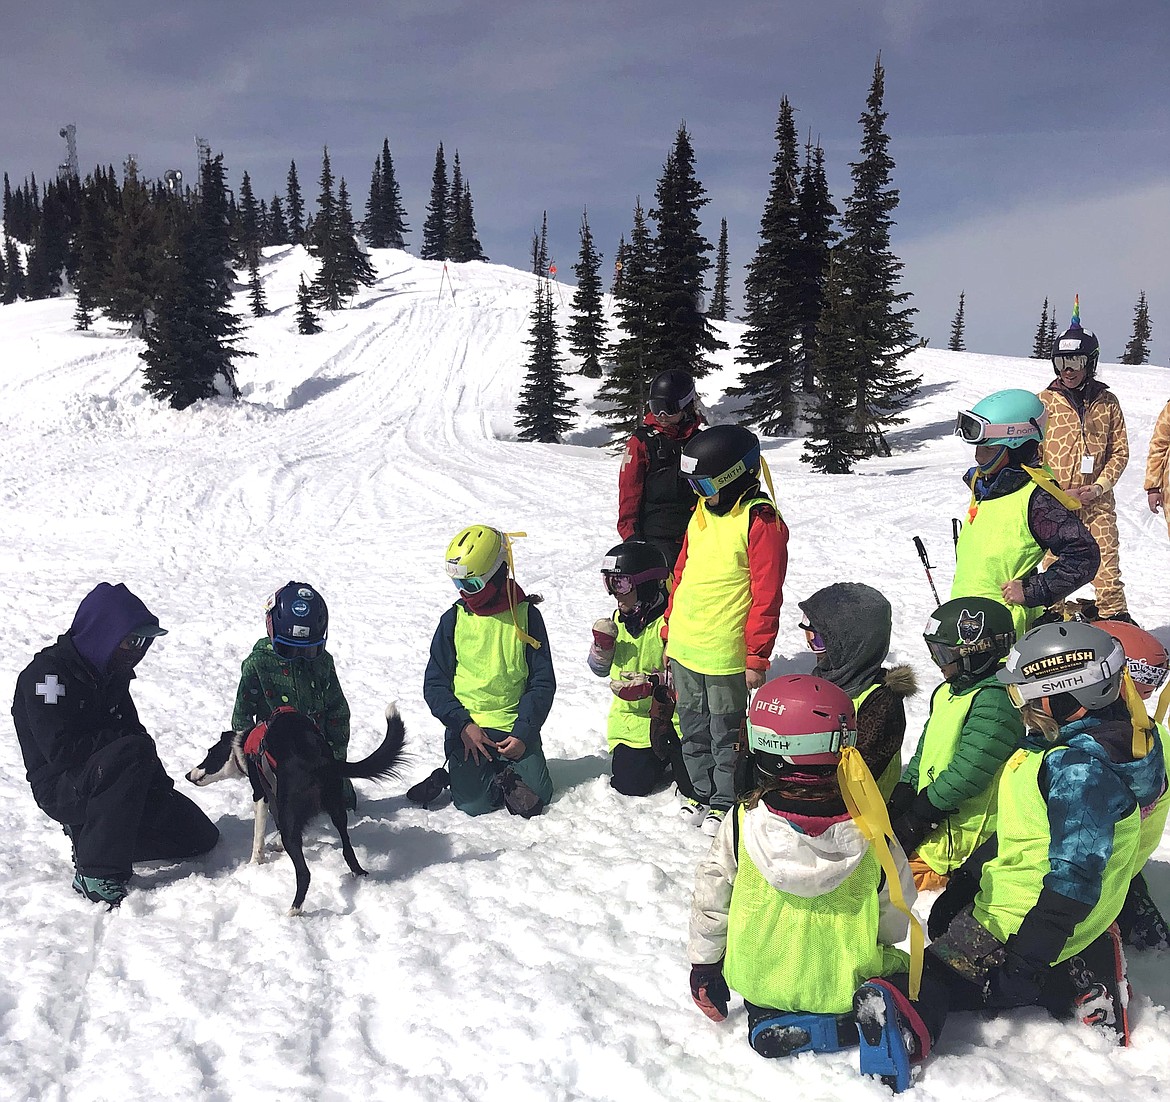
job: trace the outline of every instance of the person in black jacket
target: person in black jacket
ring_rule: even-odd
[[[619,474],[619,500],[617,528],[622,540],[638,540],[650,543],[662,551],[672,570],[680,552],[685,532],[695,505],[695,493],[680,474],[680,458],[683,447],[703,427],[704,421],[699,410],[694,380],[688,373],[679,369],[668,369],[655,376],[651,383],[648,401],[649,411],[627,443]]]
[[[90,900],[117,906],[125,896],[134,861],[187,859],[209,851],[218,841],[219,830],[190,799],[176,792],[159,759],[153,739],[140,722],[129,690],[135,667],[157,637],[166,633],[155,616],[125,585],[102,582],[81,601],[69,630],[35,656],[18,677],[12,713],[34,799],[47,816],[60,823],[73,841],[75,870],[72,887]]]

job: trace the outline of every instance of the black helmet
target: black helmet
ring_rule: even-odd
[[[666,580],[669,576],[670,569],[665,556],[658,547],[642,541],[628,540],[610,549],[603,559],[600,568],[607,591],[613,594],[626,593],[635,588],[639,604],[650,605],[660,596],[666,598]]]
[[[952,663],[958,663],[960,673],[953,679],[972,683],[994,671],[1008,654],[1016,640],[1013,617],[1006,606],[987,597],[968,597],[948,601],[935,610],[924,629],[924,637],[933,659],[940,668]]]
[[[323,652],[328,629],[328,611],[325,601],[317,591],[306,583],[291,581],[271,595],[266,606],[266,627],[275,652],[283,658],[315,658]]]
[[[1093,377],[1099,361],[1099,340],[1092,331],[1084,329],[1079,325],[1073,325],[1055,340],[1052,352],[1052,364],[1058,375],[1063,362],[1071,358],[1084,357],[1084,365],[1087,379]]]
[[[656,415],[665,413],[673,415],[682,412],[698,400],[693,377],[682,369],[666,369],[655,376],[650,385],[648,403],[651,412]]]
[[[760,444],[755,434],[748,429],[737,425],[716,425],[696,434],[685,445],[680,461],[680,471],[700,497],[712,497],[722,489],[743,480],[755,480],[760,470]]]

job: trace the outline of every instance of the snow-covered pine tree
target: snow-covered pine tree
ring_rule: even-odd
[[[530,318],[530,338],[525,343],[531,350],[527,366],[528,370],[517,410],[518,438],[528,442],[559,443],[561,437],[573,424],[573,405],[562,373],[550,281],[546,273],[536,280],[535,298]],[[546,240],[541,240],[541,250],[547,251]]]
[[[363,235],[366,242],[371,248],[387,248],[388,233],[386,229],[381,195],[382,175],[381,154],[375,159],[366,206],[366,214],[363,224]]]
[[[815,367],[818,385],[805,414],[808,430],[800,459],[822,473],[841,474],[851,473],[855,459],[861,450],[855,418],[857,353],[854,343],[855,324],[849,316],[850,304],[847,273],[843,269],[845,258],[839,246],[832,251],[824,288],[824,298],[816,341],[817,358]]]
[[[619,335],[611,354],[612,367],[598,391],[598,398],[606,404],[601,412],[613,430],[616,440],[623,442],[641,422],[646,404],[649,385],[655,372],[649,367],[655,334],[650,318],[654,276],[653,261],[653,243],[639,197],[635,205],[630,240],[624,244],[624,258],[621,272],[623,293],[616,301]]]
[[[384,138],[381,157],[381,178],[379,190],[383,221],[387,237],[386,247],[401,249],[405,249],[405,236],[409,230],[391,155],[388,138]]]
[[[757,424],[762,432],[769,435],[789,435],[794,431],[797,412],[796,392],[800,381],[797,359],[801,320],[799,288],[801,253],[797,138],[792,108],[786,96],[781,101],[775,135],[776,144],[770,188],[762,215],[758,248],[748,267],[744,285],[745,327],[736,363],[744,366],[739,385],[730,391],[749,398],[743,419]]]
[[[911,375],[900,363],[918,343],[910,321],[917,310],[902,305],[912,296],[896,290],[903,265],[890,248],[890,231],[899,195],[890,182],[894,163],[888,152],[889,138],[885,131],[884,70],[878,55],[865,111],[859,120],[862,127],[861,160],[850,165],[854,185],[842,218],[843,237],[840,246],[845,252],[850,303],[848,315],[854,326],[852,340],[858,366],[854,414],[863,457],[890,454],[885,430],[905,422],[904,411],[912,401],[922,379]]]
[[[829,191],[822,147],[818,144],[814,147],[809,138],[805,147],[805,157],[799,188],[800,228],[800,280],[799,284],[800,338],[797,359],[801,369],[803,393],[812,394],[815,386],[815,366],[817,362],[817,336],[824,299],[831,249],[840,236],[833,225],[838,213]]]
[[[423,239],[420,255],[422,259],[443,260],[447,258],[447,232],[449,221],[449,187],[443,147],[441,142],[437,149],[433,173],[430,200],[427,207],[427,215],[423,228]]]
[[[319,191],[316,211],[311,224],[305,231],[305,242],[311,254],[322,257],[322,250],[326,243],[332,239],[335,233],[336,203],[334,192],[334,179],[327,147],[323,151],[321,174],[319,178]]]
[[[1043,302],[1041,318],[1034,336],[1033,347],[1029,358],[1042,359],[1048,359],[1049,355],[1047,350],[1049,345],[1048,331],[1049,327],[1049,301],[1046,296]]]
[[[304,335],[310,335],[322,332],[318,317],[315,311],[312,289],[306,284],[302,273],[299,284],[297,295],[297,309],[296,313],[298,332]]]
[[[577,287],[571,302],[573,316],[566,333],[570,350],[582,360],[580,374],[590,378],[601,378],[601,360],[606,348],[606,325],[603,309],[603,294],[600,273],[601,256],[595,249],[586,209],[583,213],[579,232],[581,244],[578,259],[573,269],[577,279]]]
[[[305,226],[304,221],[305,212],[303,198],[300,187],[295,161],[290,161],[286,182],[287,212],[287,220],[290,242],[295,245],[304,243]]]
[[[679,128],[656,189],[656,207],[649,212],[658,227],[653,243],[653,284],[649,302],[650,322],[654,335],[653,345],[647,349],[646,367],[651,376],[667,368],[681,368],[696,378],[706,375],[713,366],[706,354],[728,347],[719,340],[704,313],[703,275],[712,265],[706,254],[713,249],[702,233],[699,212],[708,201],[706,191],[695,175],[694,151],[684,122]]]
[[[273,246],[285,245],[291,243],[290,231],[285,217],[283,205],[279,195],[274,195],[269,208],[268,227],[266,239],[266,244]]]
[[[1121,364],[1136,365],[1148,363],[1150,349],[1151,327],[1146,297],[1143,289],[1135,306],[1134,315],[1133,331],[1120,360]]]
[[[260,253],[258,248],[251,251],[248,260],[248,272],[249,302],[252,315],[257,318],[265,316],[267,312],[266,298],[260,273],[259,264]]]
[[[238,397],[233,359],[250,354],[234,347],[243,325],[229,308],[231,297],[231,245],[227,231],[227,198],[222,154],[203,162],[199,197],[192,210],[176,200],[166,206],[171,222],[152,318],[146,329],[146,348],[139,354],[146,364],[144,390],[176,409],[184,409],[195,401],[219,395]]]
[[[374,270],[357,240],[344,176],[340,182],[337,196],[330,219],[331,232],[329,237],[323,240],[319,248],[321,266],[313,283],[316,300],[322,307],[334,311],[340,309],[356,292],[359,285],[372,285],[377,277]]]
[[[24,270],[16,241],[5,233],[4,245],[6,276],[0,303],[7,304],[12,304],[19,298],[24,297]]]
[[[238,216],[235,223],[235,255],[239,264],[251,268],[254,255],[258,263],[259,252],[262,242],[262,235],[259,208],[252,186],[249,173],[245,171],[242,178],[238,204]]]
[[[965,351],[964,335],[965,325],[965,291],[961,290],[955,315],[952,323],[948,347],[949,351]]]
[[[716,253],[715,276],[712,296],[707,312],[707,317],[712,320],[727,321],[729,272],[728,235],[726,219],[721,219],[720,235]]]

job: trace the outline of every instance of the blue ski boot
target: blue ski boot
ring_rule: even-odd
[[[860,987],[854,997],[854,1011],[860,1043],[860,1070],[863,1075],[876,1075],[897,1094],[910,1087],[910,1056],[900,1023],[892,992],[878,983],[867,983]]]

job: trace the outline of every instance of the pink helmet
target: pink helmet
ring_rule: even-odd
[[[842,747],[856,745],[856,721],[854,705],[846,692],[830,682],[810,675],[785,675],[771,680],[757,691],[748,713],[748,742],[754,763],[762,776],[771,778],[784,770],[785,765],[804,766],[837,765]]]

